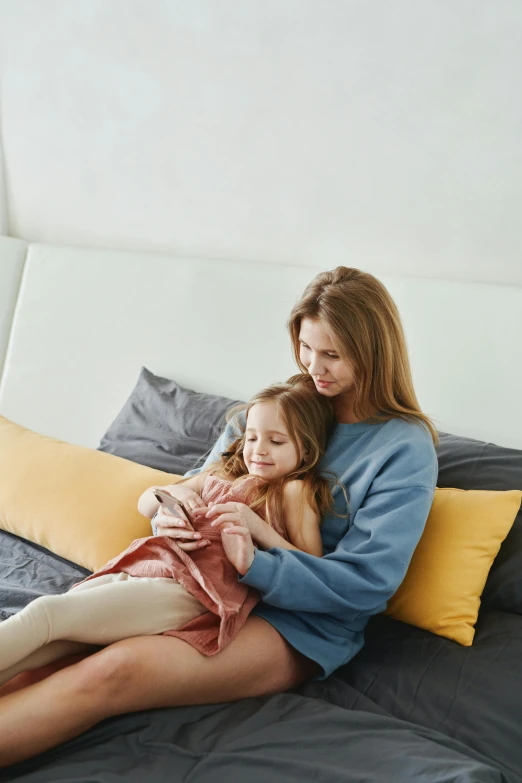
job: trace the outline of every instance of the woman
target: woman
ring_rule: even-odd
[[[363,644],[363,630],[370,616],[382,610],[401,582],[429,514],[436,482],[435,429],[420,410],[413,390],[405,341],[397,310],[384,286],[371,275],[341,266],[314,279],[290,315],[289,327],[297,363],[313,380],[318,393],[333,398],[337,421],[321,466],[337,475],[349,495],[349,519],[328,514],[321,527],[324,555],[321,559],[301,552],[278,549],[258,550],[240,580],[261,592],[262,598],[236,639],[216,656],[205,657],[181,639],[161,636],[136,637],[116,643],[25,687],[27,679],[6,684],[0,704],[0,763],[3,767],[71,739],[105,718],[122,713],[169,706],[223,702],[286,690],[309,678],[322,679],[353,657]],[[219,503],[205,512],[218,523],[258,527],[264,521],[246,506]],[[155,516],[157,531],[174,537],[186,552],[203,545],[188,526],[163,513]],[[225,449],[241,422],[229,425],[206,460],[210,464]],[[184,499],[192,509],[201,505],[196,494]],[[344,493],[333,491],[340,505]]]

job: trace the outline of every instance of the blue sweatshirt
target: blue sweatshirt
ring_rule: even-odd
[[[321,529],[324,553],[321,558],[303,552],[274,547],[265,551],[257,550],[251,568],[238,580],[260,591],[263,600],[252,611],[273,625],[293,647],[319,664],[323,671],[313,679],[322,681],[337,668],[347,662],[362,648],[364,641],[363,629],[372,615],[382,611],[403,580],[415,548],[422,534],[432,503],[437,477],[437,459],[431,436],[422,425],[396,418],[384,423],[336,424],[320,467],[335,474],[346,490],[349,501],[349,510],[339,486],[333,489],[336,510],[350,515],[342,519],[329,513],[323,518]],[[228,425],[199,471],[217,460],[244,424],[244,414]]]

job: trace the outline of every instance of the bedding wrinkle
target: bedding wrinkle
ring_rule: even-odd
[[[458,675],[458,680],[456,684],[452,689],[451,694],[452,694],[444,715],[441,715],[440,720],[435,723],[435,727],[437,728],[445,724],[448,718],[451,716],[453,707],[461,694],[460,692],[460,688],[466,663],[464,659],[460,664]],[[437,656],[435,654],[432,660]],[[412,711],[410,710],[410,716]]]
[[[412,712],[416,705],[418,693],[422,683],[426,676],[431,666],[438,655],[440,651],[435,650],[433,654],[426,663],[425,667],[417,681],[412,695],[411,701],[410,708],[407,715],[405,716],[405,720],[410,720]]]
[[[504,654],[511,649],[513,643],[522,642],[522,627],[517,627],[517,632],[512,632],[508,633],[500,630],[496,631],[484,632],[481,628],[477,635],[481,646],[477,649],[487,651],[491,644],[491,648],[490,657],[485,661],[482,667],[477,670],[467,689],[463,694],[467,694],[479,676],[481,677],[485,674],[491,675],[491,668],[498,663]],[[522,669],[522,658],[517,651],[513,655],[514,666],[509,667],[509,673],[513,675]],[[502,659],[502,675],[506,674],[506,661]],[[499,612],[500,615],[504,613]]]
[[[499,649],[494,651],[494,657],[485,662],[482,668],[479,668],[475,673],[468,685],[462,690],[461,695],[464,696],[473,688],[478,677],[483,677],[486,673],[490,675],[490,667],[498,661],[502,656],[504,652],[508,649],[510,640],[506,640]],[[518,660],[517,662],[519,666],[521,662]]]

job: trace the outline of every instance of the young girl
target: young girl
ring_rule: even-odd
[[[333,506],[329,482],[316,471],[334,419],[331,402],[319,396],[303,376],[295,376],[289,383],[271,386],[255,396],[246,409],[246,429],[211,468],[179,484],[164,487],[172,497],[186,498],[187,489],[201,498],[196,528],[203,543],[191,558],[173,539],[163,536],[139,539],[101,569],[64,594],[40,597],[14,616],[0,624],[0,682],[77,649],[75,642],[105,645],[134,636],[166,633],[184,639],[205,655],[212,655],[227,646],[242,628],[260,593],[237,580],[238,572],[244,573],[254,556],[254,539],[261,548],[278,547],[297,550],[319,557],[323,554],[319,527],[321,515]],[[270,524],[252,532],[242,524],[222,523],[219,527],[207,517],[205,504],[232,503],[236,511],[246,504]],[[151,518],[160,507],[154,493],[158,488],[150,488],[139,498],[138,509]]]

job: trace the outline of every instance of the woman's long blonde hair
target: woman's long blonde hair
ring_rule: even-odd
[[[353,268],[340,266],[333,270],[321,273],[308,285],[301,298],[292,310],[288,324],[295,358],[301,370],[307,372],[300,360],[299,336],[302,318],[320,321],[325,327],[340,357],[353,363],[355,367],[355,381],[354,414],[360,420],[384,421],[397,417],[424,425],[432,436],[434,443],[438,442],[437,431],[427,415],[422,412],[414,391],[406,343],[401,321],[396,305],[384,285],[372,275]]]
[[[227,415],[228,421],[240,411],[245,411],[246,417],[254,404],[272,402],[276,405],[298,454],[302,456],[300,463],[290,474],[275,480],[259,480],[247,502],[252,510],[264,509],[266,513],[266,521],[273,527],[275,522],[286,533],[283,516],[283,488],[286,483],[293,480],[303,481],[304,493],[303,503],[307,503],[321,518],[324,513],[333,509],[334,503],[331,491],[331,480],[319,473],[318,466],[326,448],[328,437],[335,420],[333,405],[329,399],[318,394],[308,374],[303,373],[294,376],[285,383],[274,384],[255,395],[247,405],[235,406]],[[243,456],[246,434],[242,433],[221,456],[221,461],[209,467],[209,471],[231,481],[240,480],[249,474]]]

